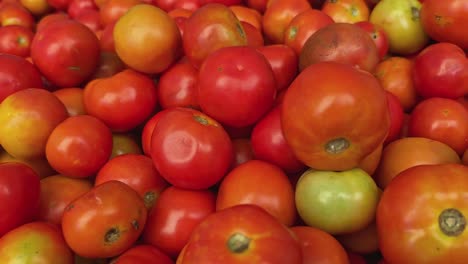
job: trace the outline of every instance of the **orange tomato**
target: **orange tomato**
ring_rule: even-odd
[[[326,14],[330,16],[335,22],[340,23],[354,23],[362,21],[368,21],[369,19],[370,10],[368,6],[364,0],[326,0],[322,6],[321,10]]]
[[[35,16],[42,16],[52,10],[47,0],[20,0],[21,5],[24,7]]]
[[[69,88],[65,88],[59,89],[53,92],[58,98],[65,106],[69,115],[72,116],[81,115],[86,114],[83,101],[83,89],[81,88],[75,87],[71,87]]]

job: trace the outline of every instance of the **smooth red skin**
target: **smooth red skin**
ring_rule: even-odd
[[[179,16],[177,17],[175,17],[174,20],[176,23],[180,32],[181,36],[183,37],[184,34],[185,24],[188,18],[187,17]]]
[[[98,66],[92,77],[93,80],[99,78],[103,78],[110,77],[126,69],[126,66],[118,56],[115,52],[109,51],[101,51],[100,53],[99,62]]]
[[[296,173],[306,168],[306,166],[296,158],[286,140],[283,133],[281,125],[281,108],[278,106],[273,109],[256,124],[252,132],[251,139],[252,148],[255,158],[266,161],[278,166],[287,173]]]
[[[180,8],[192,11],[194,11],[200,7],[201,7],[200,0],[177,0],[174,6],[175,9]]]
[[[298,57],[294,50],[288,46],[283,44],[274,44],[270,45],[266,45],[258,48],[257,49],[268,61],[273,71],[276,82],[277,91],[283,90],[287,88],[296,76],[298,73]]]
[[[94,0],[70,0],[70,2],[67,9],[67,12],[70,17],[74,19],[78,17],[80,13],[85,12],[89,10],[98,10],[98,8]]]
[[[176,258],[189,239],[195,227],[200,223],[209,215],[215,212],[215,194],[208,190],[189,190],[171,186],[162,192],[155,205],[151,210],[149,214],[145,229],[143,232],[143,241],[160,249],[171,257]]]
[[[300,243],[296,238],[288,229],[272,216],[260,207],[253,205],[237,205],[217,212],[208,216],[195,229],[184,251],[183,257],[177,260],[179,264],[220,263],[238,264],[251,262],[254,258],[256,263],[261,263],[280,264],[286,263],[293,264],[302,264],[302,255]],[[251,248],[242,254],[237,254],[230,251],[226,245],[228,238],[236,232],[241,232],[251,239]]]
[[[108,78],[96,79],[85,86],[83,99],[86,111],[90,114],[99,118],[114,132],[127,132],[142,124],[155,110],[157,103],[157,94],[154,82],[149,76],[131,69],[126,69]]]
[[[262,14],[265,12],[267,6],[268,0],[245,0],[247,6],[256,10]]]
[[[40,184],[41,191],[40,198],[40,204],[38,216],[38,220],[52,223],[58,226],[61,226],[62,215],[67,205],[72,201],[90,190],[93,186],[91,181],[83,179],[77,179],[61,175],[54,175],[41,179]]]
[[[34,263],[41,264],[51,263],[70,264],[74,264],[74,255],[67,245],[62,235],[60,228],[50,223],[39,221],[35,221],[23,225],[11,231],[0,238],[0,251],[2,251],[2,263],[23,263],[26,261],[30,261]],[[19,252],[11,252],[10,249],[15,249]],[[5,258],[6,253],[9,257]]]
[[[456,151],[461,156],[468,147],[468,111],[463,105],[456,101],[451,99],[432,97],[434,98],[428,98],[417,104],[411,113],[408,122],[408,136],[424,137],[442,142],[446,144]]]
[[[449,42],[457,45],[463,49],[468,51],[468,40],[466,37],[466,32],[465,27],[468,23],[468,16],[466,15],[468,11],[468,2],[461,0],[450,0],[446,1],[430,0],[424,0],[426,1],[419,0],[422,4],[420,12],[421,23],[425,32],[433,39],[439,42]]]
[[[53,92],[53,93],[65,106],[69,115],[72,116],[81,115],[86,114],[83,101],[83,88],[71,87],[69,88],[64,88],[54,91]]]
[[[50,135],[46,145],[46,157],[52,167],[59,173],[69,177],[82,178],[89,177],[95,174],[107,161],[111,155],[112,147],[112,134],[109,128],[101,121],[93,116],[85,115],[78,115],[80,116],[69,117],[57,126],[55,128]]]
[[[210,187],[219,182],[227,172],[231,166],[233,159],[233,152],[232,143],[227,133],[224,129],[218,122],[199,111],[187,108],[171,108],[170,112],[165,113],[160,119],[153,131],[151,142],[150,155],[156,168],[167,181],[173,185],[178,187],[190,189],[205,189]],[[204,118],[209,124],[202,124],[194,118]]]
[[[68,7],[70,4],[72,0],[47,0],[48,4],[55,9],[62,11],[67,11]]]
[[[162,116],[164,114],[171,111],[170,109],[165,109],[158,112],[154,115],[147,121],[143,127],[141,137],[141,142],[143,153],[148,156],[152,155],[151,154],[151,140],[154,129],[157,124]]]
[[[3,186],[0,190],[0,237],[9,231],[36,218],[39,208],[40,186],[40,177],[30,167],[24,164],[15,162],[6,162],[4,163],[0,163],[0,186]]]
[[[52,23],[36,33],[31,45],[31,57],[34,63],[49,82],[59,87],[76,87],[88,80],[96,69],[99,61],[99,42],[95,34],[86,26],[76,21],[68,19],[64,19],[57,23]]]
[[[159,100],[159,105],[164,109],[172,107],[190,107],[195,109],[199,109],[198,98],[198,70],[193,67],[192,64],[185,62],[181,62],[174,64],[167,70],[160,75],[157,85],[157,96]]]
[[[441,97],[455,99],[468,94],[468,61],[463,50],[454,44],[448,43],[436,43],[428,46],[419,53],[414,60],[413,73],[414,86],[418,94],[424,98],[435,97]]]
[[[90,30],[96,34],[100,31],[101,31],[103,27],[100,21],[100,15],[98,10],[89,9],[79,13],[79,15],[74,19],[77,21],[83,24],[89,28]]]
[[[23,26],[15,25],[6,26],[0,27],[0,53],[6,53],[23,57],[28,57],[30,54],[30,48],[31,44],[34,34],[32,30]]]
[[[369,21],[361,21],[354,24],[358,26],[367,32],[368,32],[377,47],[380,58],[381,59],[385,59],[383,58],[387,55],[389,48],[389,41],[385,31],[381,28],[374,24]]]
[[[247,38],[248,46],[253,47],[262,47],[264,44],[264,39],[261,31],[250,23],[243,21],[241,21],[242,26],[246,34]]]
[[[113,158],[103,165],[97,174],[94,183],[95,187],[96,186],[108,181],[115,180],[125,183],[139,193],[142,198],[146,201],[149,208],[155,201],[150,200],[146,200],[146,196],[151,194],[157,197],[168,185],[168,184],[160,175],[154,166],[151,158],[141,154],[124,154]]]
[[[204,113],[212,117],[221,123],[235,127],[242,127],[252,125],[258,121],[262,116],[268,112],[273,105],[276,95],[276,84],[273,70],[269,63],[264,56],[253,47],[224,47],[214,52],[208,56],[202,65],[199,72],[198,88],[199,102],[200,106]]]
[[[104,25],[99,38],[99,42],[101,51],[115,52],[115,45],[113,37],[113,32],[116,22],[115,22]]]
[[[156,6],[167,12],[172,11],[174,8],[175,10],[175,4],[180,0],[152,0],[152,3]]]
[[[36,67],[24,58],[18,56],[7,54],[0,54],[0,103],[9,95],[17,91],[22,90],[28,88],[44,88],[40,73]]]
[[[162,264],[174,264],[175,262],[168,256],[158,248],[150,245],[136,245],[123,253],[111,263],[116,264],[151,264],[155,263]]]
[[[386,91],[388,107],[389,107],[390,122],[390,126],[386,137],[383,144],[386,145],[391,142],[399,138],[401,133],[404,121],[404,111],[402,106],[399,100],[395,95],[388,91]]]
[[[9,2],[11,3],[6,3],[0,6],[0,26],[13,25],[18,25],[26,27],[33,31],[35,24],[35,19],[31,13],[18,2]]]
[[[55,23],[55,22],[59,22],[70,19],[69,15],[67,13],[63,12],[52,12],[54,13],[47,14],[41,18],[40,19],[37,23],[36,26],[36,32],[38,32],[40,31],[49,25]]]
[[[251,143],[251,140],[248,138],[237,138],[232,140],[233,147],[234,151],[234,160],[232,165],[232,169],[250,160],[254,159],[254,155]]]

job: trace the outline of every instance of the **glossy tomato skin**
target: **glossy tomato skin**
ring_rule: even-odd
[[[191,237],[182,254],[177,258],[177,263],[181,264],[202,263],[226,263],[233,264],[250,262],[278,264],[283,263],[302,264],[302,255],[300,243],[292,233],[283,225],[272,216],[260,207],[253,205],[237,205],[217,212],[207,217],[194,230]]]
[[[60,228],[50,223],[45,222],[35,221],[20,226],[12,230],[0,238],[0,258],[3,263],[31,263],[44,264],[49,263],[74,264],[73,253],[68,246],[63,238]]]
[[[293,152],[298,159],[310,167],[323,170],[346,170],[357,166],[362,159],[376,149],[384,140],[388,132],[390,122],[385,92],[375,78],[369,73],[346,64],[335,62],[321,62],[309,66],[298,75],[288,89],[284,97],[281,110],[281,123],[284,135]]]
[[[468,62],[464,51],[459,47],[450,43],[436,43],[428,46],[417,55],[414,61],[413,79],[416,90],[423,98],[433,97],[440,97],[456,99],[468,93]]]
[[[143,127],[141,135],[141,142],[143,153],[148,156],[151,156],[151,141],[153,132],[155,127],[159,121],[162,116],[166,113],[171,111],[171,109],[163,109],[155,114],[150,118],[148,120]]]
[[[439,42],[449,42],[457,45],[466,50],[468,49],[468,40],[466,39],[466,35],[464,27],[468,22],[468,16],[466,16],[466,12],[468,12],[468,3],[462,0],[450,0],[442,2],[435,0],[426,0],[423,2],[421,9],[421,22],[424,29],[430,37]]]
[[[243,127],[251,125],[258,121],[261,117],[269,111],[273,104],[276,96],[276,84],[273,70],[266,58],[253,47],[224,47],[214,52],[208,56],[200,68],[198,84],[198,89],[199,103],[203,112],[211,116],[221,123],[235,127]]]
[[[153,131],[150,153],[156,168],[167,181],[173,185],[178,187],[192,189],[205,189],[214,185],[225,175],[231,166],[233,159],[233,152],[232,143],[227,133],[224,129],[217,121],[205,114],[196,110],[185,108],[172,108],[169,112],[164,114],[157,123]]]
[[[392,93],[388,91],[386,91],[388,107],[389,107],[389,111],[391,124],[390,123],[389,131],[385,139],[384,144],[385,145],[400,137],[401,131],[403,126],[404,112],[403,108],[397,96],[396,96]]]
[[[36,218],[39,208],[40,186],[39,176],[28,166],[24,164],[15,162],[6,162],[4,163],[0,163],[0,185],[2,186],[2,190],[0,193],[0,237],[9,231],[21,225],[31,221]]]
[[[46,155],[47,159],[53,168],[58,172],[69,177],[84,178],[94,175],[107,161],[111,155],[112,147],[112,134],[108,127],[101,121],[93,116],[85,115],[70,117],[65,120],[54,128],[47,141],[46,148]]]
[[[26,27],[18,25],[12,25],[0,27],[0,52],[3,53],[11,54],[23,57],[28,57],[30,54],[30,47],[32,40],[34,36],[34,32],[30,29]]]
[[[160,249],[170,256],[176,258],[188,241],[193,230],[199,223],[209,215],[215,212],[216,197],[214,193],[208,190],[189,190],[171,186],[166,189],[162,192],[155,205],[149,213],[148,218],[143,235],[143,241]]]
[[[278,166],[287,173],[296,173],[307,168],[304,164],[296,158],[291,148],[286,141],[281,125],[281,107],[278,106],[273,109],[257,123],[253,129],[251,136],[252,149],[255,157],[257,159],[266,161]]]
[[[362,21],[355,23],[355,24],[365,30],[371,37],[377,47],[380,58],[381,59],[385,59],[383,58],[387,55],[389,48],[389,41],[386,33],[381,26],[376,25],[369,21]]]
[[[113,131],[120,132],[125,132],[130,130],[143,123],[155,110],[157,103],[157,96],[155,84],[149,76],[130,69],[126,69],[112,76],[106,78],[96,79],[88,83],[84,89],[83,99],[85,107],[87,113],[100,119]]]
[[[131,247],[136,241],[142,232],[145,226],[147,215],[147,210],[143,201],[139,194],[126,184],[119,181],[110,181],[94,187],[88,192],[74,200],[66,207],[62,217],[62,228],[64,237],[67,243],[74,252],[81,256],[91,258],[107,258],[116,256],[122,253]]]
[[[68,88],[64,88],[57,90],[56,89],[53,93],[65,106],[67,110],[69,116],[73,116],[86,114],[86,112],[84,108],[83,97],[83,90],[82,88],[74,87],[70,87]]]
[[[164,264],[174,264],[173,260],[158,248],[150,245],[136,245],[126,251],[111,263],[114,264],[136,264],[134,263],[143,264],[149,264],[153,263]]]
[[[99,53],[99,42],[95,34],[86,26],[76,21],[70,19],[66,19],[58,23],[52,23],[36,33],[31,45],[31,57],[34,63],[49,82],[58,87],[71,87],[78,86],[89,79],[98,65]]]
[[[403,264],[410,263],[465,263],[468,258],[468,234],[465,229],[466,217],[468,213],[465,194],[468,187],[468,167],[460,164],[447,164],[443,165],[421,165],[402,171],[384,190],[377,211],[377,224],[380,249],[385,259],[390,263],[399,263]]]

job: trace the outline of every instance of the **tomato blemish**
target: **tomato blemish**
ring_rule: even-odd
[[[113,243],[117,241],[120,237],[120,230],[118,228],[114,227],[110,229],[105,233],[104,240],[105,243]]]
[[[227,246],[228,248],[231,252],[239,254],[245,252],[249,247],[251,239],[241,233],[235,233],[231,235],[227,241]]]

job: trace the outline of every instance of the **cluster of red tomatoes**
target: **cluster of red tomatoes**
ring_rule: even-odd
[[[143,264],[152,263],[254,263],[415,264],[468,263],[468,62],[465,52],[467,48],[468,2],[461,0],[145,0],[9,0],[0,2],[0,263],[54,263],[58,264],[81,263]]]

